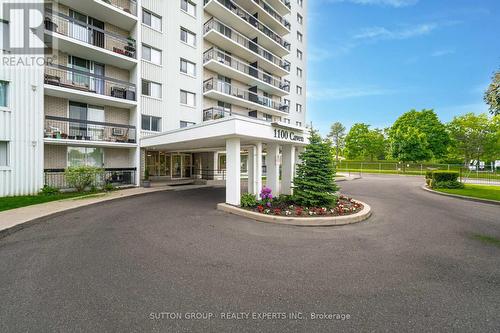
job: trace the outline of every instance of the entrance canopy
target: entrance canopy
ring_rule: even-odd
[[[271,188],[274,195],[285,194],[292,194],[292,185],[295,172],[296,150],[308,144],[309,133],[301,128],[279,123],[272,123],[244,116],[235,115],[148,137],[141,139],[141,147],[151,150],[160,150],[166,152],[208,152],[222,150],[226,152],[226,203],[240,205],[241,175],[241,153],[242,149],[248,150],[248,192],[257,196],[262,186],[262,163],[263,147],[265,143],[267,152],[266,159],[266,186]],[[282,170],[280,178],[280,169]]]
[[[252,145],[259,143],[275,143],[281,145],[305,146],[308,142],[308,132],[301,128],[281,123],[271,123],[261,120],[243,116],[233,115],[228,117],[162,133],[155,135],[146,137],[141,140],[141,147],[148,149],[157,149],[165,151],[203,151],[226,150],[226,139],[239,137],[241,146]]]

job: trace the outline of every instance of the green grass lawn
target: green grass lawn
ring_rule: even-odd
[[[493,236],[483,235],[478,234],[474,234],[471,238],[477,240],[486,244],[493,245],[499,247],[500,247],[500,239]]]
[[[82,193],[74,192],[72,193],[62,193],[51,195],[35,195],[25,196],[3,197],[0,198],[0,211],[2,211],[33,205],[53,201],[64,199],[79,197],[85,196],[92,195],[92,193]]]
[[[461,189],[435,189],[436,191],[453,194],[461,195],[471,197],[500,201],[500,186],[476,185],[469,184],[465,184],[465,188]]]

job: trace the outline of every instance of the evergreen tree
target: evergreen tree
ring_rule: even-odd
[[[328,142],[324,142],[320,136],[316,131],[312,130],[309,140],[311,142],[306,147],[304,152],[300,156],[301,162],[297,167],[297,175],[294,180],[294,201],[303,206],[310,207],[331,207],[335,206],[337,198],[336,193],[338,188],[335,182],[335,171],[334,160],[331,151],[331,144]]]

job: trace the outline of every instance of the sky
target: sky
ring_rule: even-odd
[[[443,123],[449,121],[455,116],[469,112],[488,112],[482,98],[494,71],[500,68],[500,0],[309,0],[307,104],[308,121],[323,134],[327,134],[332,122],[340,121],[348,130],[353,123],[364,122],[375,128],[389,127],[402,113],[412,109],[434,109]]]

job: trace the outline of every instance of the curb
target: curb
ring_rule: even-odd
[[[425,185],[422,185],[422,189],[428,192],[439,195],[448,197],[452,197],[464,200],[475,202],[485,203],[489,204],[500,205],[500,201],[497,201],[486,199],[477,198],[465,196],[454,194],[450,194],[436,191],[429,188]]]
[[[169,188],[160,188],[157,190],[142,193],[138,193],[110,198],[106,198],[105,200],[94,202],[88,202],[78,206],[66,208],[61,209],[44,215],[39,216],[29,220],[23,221],[9,227],[0,230],[0,239],[4,238],[11,234],[34,225],[43,220],[50,218],[56,217],[66,213],[90,206],[106,204],[108,202],[117,200],[126,199],[138,196],[156,193],[164,191],[173,191]],[[57,202],[71,200],[78,200],[84,198],[76,197],[52,202]]]
[[[221,203],[217,204],[217,209],[229,213],[255,220],[260,222],[307,227],[317,227],[340,226],[361,222],[369,218],[372,214],[370,206],[360,201],[355,201],[362,204],[365,207],[359,212],[352,215],[329,217],[325,217],[299,218],[267,215],[251,211],[227,204]]]

